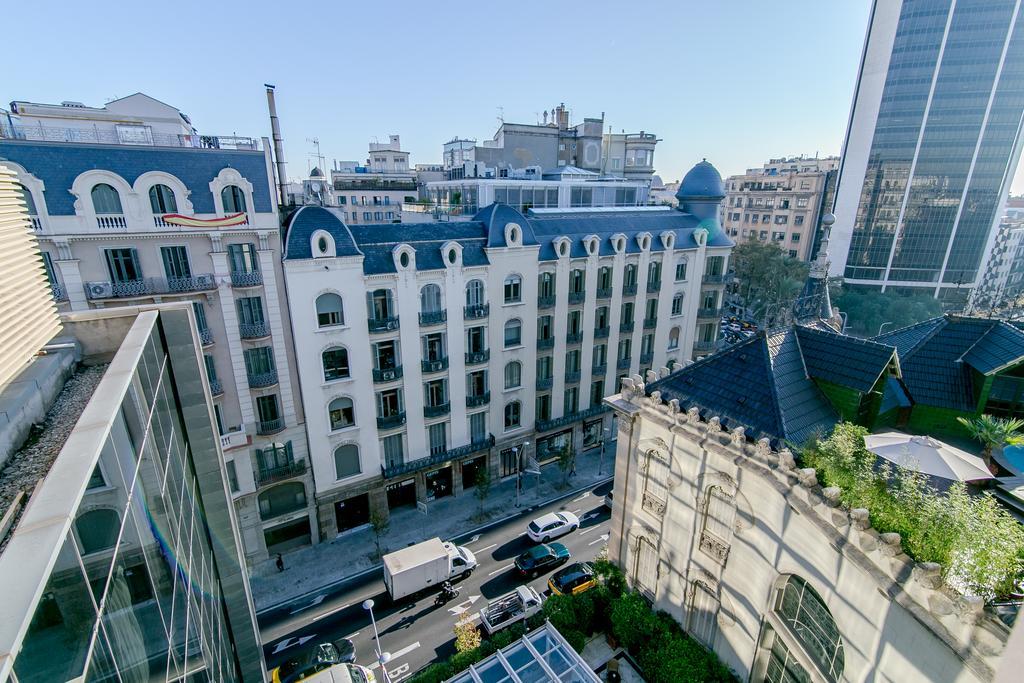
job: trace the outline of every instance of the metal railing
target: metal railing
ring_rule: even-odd
[[[265,435],[276,433],[282,431],[286,425],[283,418],[279,417],[274,419],[266,420],[262,420],[258,422],[257,429],[258,434]]]
[[[571,305],[583,303],[585,299],[585,292],[569,292],[568,297],[568,303]]]
[[[568,345],[581,343],[584,335],[581,331],[577,333],[571,333],[566,335],[566,342]]]
[[[715,274],[711,274],[705,273],[702,278],[702,283],[709,284],[723,284],[729,281],[729,276],[727,273]]]
[[[216,396],[220,395],[224,393],[223,387],[221,381],[218,379],[210,379],[209,384],[211,392],[211,395]]]
[[[451,409],[450,402],[446,402],[438,405],[424,405],[424,417],[429,418],[438,417],[444,415],[449,414]]]
[[[421,371],[424,373],[434,373],[443,371],[448,369],[449,363],[448,357],[446,356],[435,360],[421,360]]]
[[[487,317],[489,314],[489,304],[475,304],[464,306],[464,319],[477,319]]]
[[[634,321],[625,321],[620,323],[619,330],[624,333],[627,332],[632,332],[634,329]]]
[[[630,367],[631,363],[631,357],[622,358],[618,359],[616,365],[618,369],[626,369]]]
[[[465,353],[465,365],[474,365],[486,362],[488,361],[490,355],[489,350],[485,350],[481,351],[471,351]]]
[[[375,368],[372,369],[372,376],[375,383],[389,382],[399,379],[403,377],[403,368],[400,364],[394,367],[385,369]]]
[[[467,395],[466,400],[466,406],[471,408],[488,404],[490,400],[490,392],[486,391],[481,394],[473,395]]]
[[[419,314],[419,322],[420,326],[428,326],[440,324],[446,322],[447,316],[446,311],[421,312]]]
[[[124,129],[103,130],[98,127],[88,128],[74,128],[38,125],[26,126],[0,122],[0,138],[33,141],[106,144],[118,145],[242,150],[257,151],[261,149],[259,138],[234,136],[168,134],[155,132],[148,126],[131,126],[138,129],[138,135],[129,136]]]
[[[253,287],[263,285],[262,271],[231,271],[231,285],[234,287]]]
[[[241,338],[247,340],[258,339],[270,336],[271,333],[269,325],[265,322],[258,322],[246,323],[239,323],[239,333]]]
[[[708,308],[698,308],[696,317],[699,319],[717,319],[721,317],[725,311],[725,308],[715,307],[710,307]]]
[[[625,296],[629,296],[634,295],[638,292],[638,287],[636,283],[631,284],[624,284],[622,288],[623,294]]]
[[[179,277],[167,278],[167,287],[170,292],[186,292],[203,291],[216,289],[217,285],[213,274],[201,274],[185,277]]]
[[[93,281],[85,283],[87,297],[92,300],[112,298],[121,298],[147,296],[155,294],[173,294],[216,289],[216,283],[212,274],[204,274],[183,278],[140,278],[135,280],[117,281]]]
[[[596,299],[608,299],[612,297],[613,292],[612,288],[598,288],[596,291]]]
[[[639,362],[642,364],[646,364],[652,362],[654,355],[652,351],[648,353],[642,353],[639,358]]]
[[[428,468],[493,447],[495,440],[494,435],[490,435],[486,438],[466,445],[447,450],[441,453],[405,462],[388,465],[382,465],[382,473],[385,478],[390,478],[422,470]]]
[[[538,296],[538,309],[545,309],[553,307],[555,305],[556,297],[554,296]]]
[[[655,293],[660,291],[661,285],[661,281],[650,282],[650,280],[647,284],[647,293]]]
[[[297,461],[278,466],[271,468],[259,468],[256,474],[257,484],[261,486],[280,481],[305,474],[307,469],[305,458]]]
[[[553,378],[549,377],[547,378],[538,378],[536,381],[536,390],[547,390],[552,388],[553,384]]]
[[[212,332],[209,328],[204,328],[199,331],[199,335],[202,346],[208,346],[214,343],[214,338]]]
[[[592,365],[592,375],[602,375],[606,374],[607,370],[607,364],[606,363],[602,364]]]
[[[50,286],[52,295],[54,300],[58,302],[68,300],[68,295],[66,289],[62,285],[55,283],[51,283]]]
[[[403,410],[386,416],[379,416],[376,418],[378,429],[390,429],[404,425],[406,421],[406,414]]]
[[[643,329],[652,329],[656,328],[657,324],[657,318],[645,318],[642,323]]]
[[[535,424],[536,431],[540,432],[554,429],[601,414],[610,410],[609,406],[599,405],[584,410],[565,415],[561,417],[550,420],[537,420]]]
[[[598,327],[594,329],[594,335],[595,339],[607,338],[610,333],[610,326],[605,326],[603,327]]]
[[[272,386],[278,383],[278,375],[276,370],[271,370],[269,371],[260,373],[248,374],[247,377],[248,384],[250,388],[263,388]]]
[[[576,383],[580,381],[581,375],[581,371],[568,371],[568,369],[565,373],[565,381],[567,384]]]
[[[714,350],[717,344],[717,341],[695,341],[693,347],[694,351],[699,352],[709,352]]]
[[[554,337],[547,337],[549,338],[537,339],[537,349],[549,349],[554,347],[555,340]]]
[[[396,315],[392,317],[382,318],[368,318],[368,328],[371,333],[391,331],[398,330],[400,326],[399,323],[399,319]]]

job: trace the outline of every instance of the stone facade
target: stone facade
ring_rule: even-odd
[[[899,535],[871,529],[868,509],[845,509],[839,502],[839,489],[821,488],[812,469],[798,469],[789,450],[772,450],[767,439],[750,444],[741,425],[723,431],[721,419],[693,408],[681,413],[677,401],[663,402],[657,390],[647,397],[640,375],[622,381],[622,392],[605,400],[618,415],[618,445],[609,557],[623,569],[631,585],[645,593],[657,608],[667,611],[745,680],[775,680],[800,668],[811,680],[878,681],[991,681],[1008,637],[1008,628],[985,611],[982,599],[958,594],[942,584],[940,565],[914,562],[902,552]]]

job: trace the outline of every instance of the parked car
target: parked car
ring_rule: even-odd
[[[559,543],[537,545],[517,557],[514,562],[517,572],[524,577],[535,577],[567,562],[571,556],[569,550],[563,545]]]
[[[376,683],[375,673],[369,668],[350,663],[343,663],[331,666],[304,679],[304,683]]]
[[[546,543],[550,540],[574,531],[579,527],[579,518],[571,512],[558,512],[545,514],[529,523],[527,533],[529,538],[535,542]]]
[[[585,563],[575,563],[564,568],[555,573],[548,582],[548,586],[552,594],[559,595],[573,595],[581,593],[597,585],[596,577],[592,565]]]
[[[356,657],[354,644],[349,640],[344,638],[333,642],[324,642],[305,649],[271,671],[270,676],[272,683],[292,683],[308,678],[314,674],[338,664],[355,662]]]

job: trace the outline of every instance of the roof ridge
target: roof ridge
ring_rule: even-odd
[[[763,336],[764,344],[761,346],[762,352],[767,363],[768,377],[770,388],[769,394],[771,397],[773,413],[781,432],[783,439],[788,439],[787,426],[779,403],[778,386],[775,375],[775,366],[770,352],[767,335]],[[782,331],[781,334],[785,335],[787,331],[792,331],[792,327],[787,330]],[[802,351],[801,353],[801,362],[803,365]],[[794,337],[797,335],[793,331]],[[804,369],[806,374],[806,366]]]
[[[889,337],[898,333],[928,324],[933,324],[933,328],[913,344],[907,352],[903,355],[908,358],[917,352],[926,342],[930,340],[941,330],[950,323],[949,315],[944,315],[938,317],[932,318],[909,325],[881,336]]]

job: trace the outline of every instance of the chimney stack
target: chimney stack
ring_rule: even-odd
[[[285,167],[283,140],[280,129],[279,120],[277,115],[274,91],[276,86],[269,84],[265,84],[271,125],[278,180],[279,199],[281,206],[287,205],[287,195],[286,191],[287,179]]]

